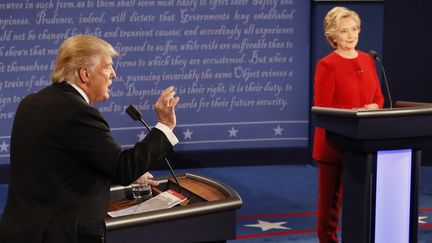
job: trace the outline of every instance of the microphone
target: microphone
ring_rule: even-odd
[[[384,66],[379,57],[377,52],[375,50],[371,50],[370,49],[369,54],[373,60],[379,62],[381,65],[382,70],[385,84],[386,84],[386,88],[387,92],[389,98],[390,108],[393,108],[392,101],[392,100],[389,87],[387,78]]]
[[[133,105],[129,105],[129,106],[126,110],[126,111],[131,118],[135,121],[139,121],[146,127],[149,132],[152,130],[142,118],[142,115],[139,110],[136,109]],[[179,193],[182,194],[182,192],[180,184],[177,177],[174,172],[167,158],[164,158],[169,169],[178,186]]]

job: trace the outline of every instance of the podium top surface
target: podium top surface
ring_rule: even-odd
[[[192,200],[187,206],[179,206],[171,208],[123,216],[115,218],[108,217],[105,219],[107,230],[108,231],[137,226],[137,225],[150,224],[193,217],[217,213],[223,211],[234,211],[238,209],[242,206],[242,201],[240,195],[231,187],[219,181],[213,179],[198,175],[188,173],[178,176],[181,183],[184,179],[188,179],[188,183],[181,184],[184,193],[187,198]],[[111,188],[111,196],[116,198],[120,195],[122,199],[128,187],[116,186]],[[175,190],[177,185],[173,185],[169,179],[159,178],[162,180],[158,187],[173,187]],[[202,199],[194,202],[193,197]]]
[[[312,113],[319,115],[327,115],[343,117],[360,118],[381,118],[390,117],[411,116],[432,114],[432,105],[421,105],[417,106],[412,106],[392,108],[387,108],[375,110],[370,110],[360,109],[356,110],[352,109],[345,109],[335,108],[321,107],[315,106],[311,108]]]
[[[391,147],[406,146],[416,143],[415,147],[424,146],[432,141],[432,112],[432,104],[427,103],[407,102],[396,102],[396,108],[388,108],[376,110],[352,109],[343,109],[312,106],[312,112],[316,119],[316,126],[326,129],[326,132],[336,134],[340,136],[358,141],[377,141],[376,144],[398,144]],[[416,141],[427,141],[427,143],[423,142],[419,143]]]

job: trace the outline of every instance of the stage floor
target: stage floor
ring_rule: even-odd
[[[177,174],[182,174],[187,172],[205,176],[221,181],[235,189],[240,195],[243,201],[243,206],[237,212],[237,239],[228,242],[244,243],[302,242],[302,243],[317,242],[316,235],[317,168],[313,165],[273,165],[230,167],[196,168],[190,169],[175,169],[175,162],[171,162]],[[420,180],[419,215],[419,243],[432,242],[432,182],[432,167],[422,167]],[[0,211],[3,209],[7,192],[7,185],[2,184],[0,188]],[[170,175],[168,170],[151,171],[155,177]]]

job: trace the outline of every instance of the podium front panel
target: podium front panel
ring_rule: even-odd
[[[375,215],[375,238],[374,242],[408,243],[410,235],[411,187],[412,161],[412,149],[405,149],[403,150],[389,150],[377,152],[376,173],[376,186]]]

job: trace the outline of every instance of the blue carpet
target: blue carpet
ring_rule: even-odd
[[[241,195],[243,202],[243,207],[237,211],[237,240],[227,241],[239,243],[287,242],[310,243],[318,242],[316,236],[317,167],[308,165],[273,165],[269,166],[252,166],[207,168],[176,170],[177,175],[187,172],[209,177],[225,183],[233,188]],[[432,185],[430,181],[432,177],[432,167],[421,167],[420,197],[419,201],[421,221],[419,225],[419,243],[432,243]],[[0,185],[0,213],[3,208],[7,190],[7,185]],[[278,228],[266,230],[256,226],[260,219],[261,225],[266,224]],[[169,176],[169,171],[153,171],[154,176]]]

